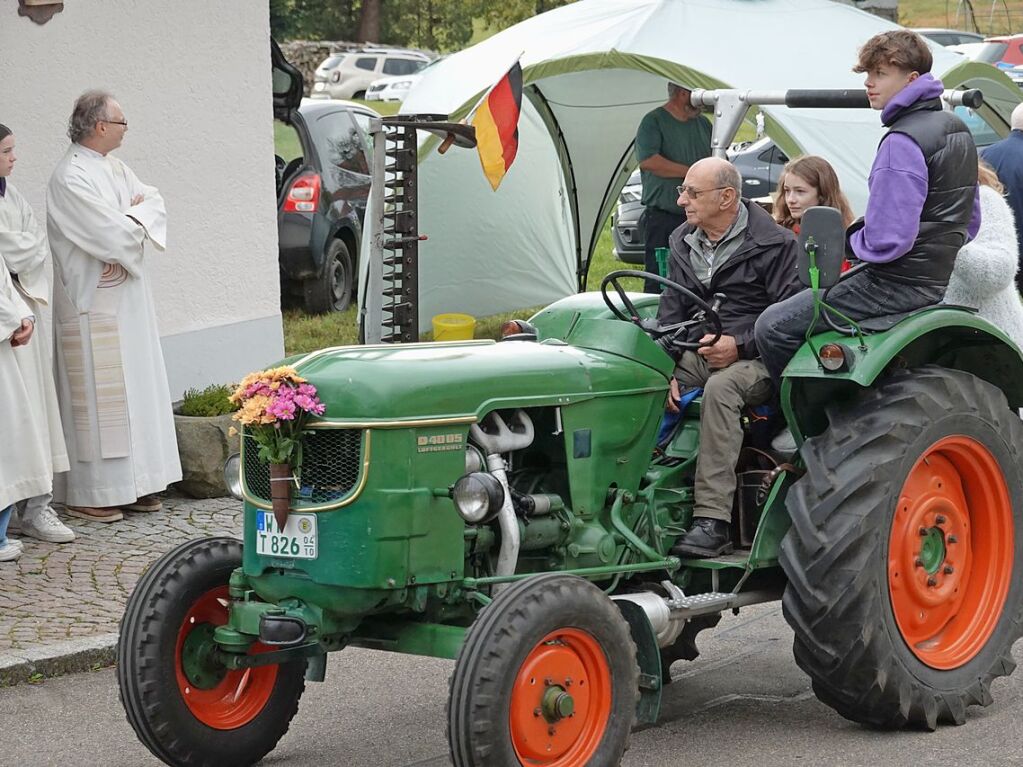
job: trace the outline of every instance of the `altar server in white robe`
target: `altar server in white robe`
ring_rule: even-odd
[[[9,128],[0,124],[0,267],[4,267],[13,286],[35,320],[31,343],[16,346],[14,353],[29,399],[16,406],[26,408],[35,425],[32,435],[26,438],[39,442],[44,453],[49,455],[49,474],[68,471],[68,462],[54,385],[50,311],[52,268],[46,237],[27,202],[8,180],[16,162],[15,137]],[[19,500],[20,530],[23,535],[50,542],[65,543],[75,540],[75,533],[61,522],[51,505],[52,494],[48,485],[44,491]],[[17,463],[22,441],[5,439],[0,444],[0,461]]]
[[[70,463],[65,492],[68,514],[105,523],[122,519],[122,510],[157,511],[162,506],[155,494],[181,478],[169,390],[147,270],[150,257],[166,246],[166,213],[164,201],[155,187],[144,185],[123,162],[109,154],[121,145],[128,126],[122,107],[107,92],[87,91],[76,101],[68,131],[72,144],[52,174],[48,189],[47,226],[54,262],[54,318],[56,333],[57,390]]]

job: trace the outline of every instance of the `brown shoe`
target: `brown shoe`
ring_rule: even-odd
[[[134,503],[126,505],[122,509],[136,512],[153,512],[160,511],[162,507],[162,503],[158,496],[154,494],[150,494],[137,499]]]
[[[123,515],[119,507],[84,507],[66,506],[66,513],[70,516],[105,523],[111,523],[123,520]]]

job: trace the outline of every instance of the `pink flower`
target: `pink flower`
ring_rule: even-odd
[[[298,386],[297,391],[298,395],[304,395],[310,397],[315,397],[317,392],[316,387],[312,385],[307,383],[303,383]]]
[[[325,411],[325,406],[317,398],[301,393],[295,396],[294,401],[298,407],[307,412],[319,415]]]
[[[277,392],[277,395],[272,398],[266,409],[267,413],[280,420],[294,420],[296,408],[294,402],[291,398],[280,396],[281,392]]]

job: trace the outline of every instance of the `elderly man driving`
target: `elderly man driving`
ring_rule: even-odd
[[[765,308],[800,291],[796,268],[796,243],[793,233],[777,225],[766,211],[740,197],[741,177],[736,168],[721,158],[707,158],[692,164],[679,191],[678,205],[684,209],[687,221],[673,232],[669,241],[671,256],[668,278],[711,303],[714,293],[726,296],[719,310],[723,334],[712,344],[693,350],[666,349],[677,360],[667,410],[675,412],[682,389],[702,388],[700,451],[696,467],[694,520],[688,530],[675,544],[671,552],[684,557],[712,557],[731,551],[730,519],[736,484],[735,467],[743,439],[741,411],[744,406],[765,403],[772,393],[772,381],[758,354],[753,335],[754,324]],[[689,319],[695,310],[680,293],[666,291],[662,296],[657,319],[665,326]],[[691,326],[678,340],[707,343],[713,339],[704,326]]]

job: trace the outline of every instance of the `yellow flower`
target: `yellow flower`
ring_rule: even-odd
[[[270,401],[269,397],[262,395],[256,395],[244,401],[240,409],[234,414],[233,419],[238,421],[244,425],[248,426],[273,423],[276,417],[267,413],[266,409]]]

